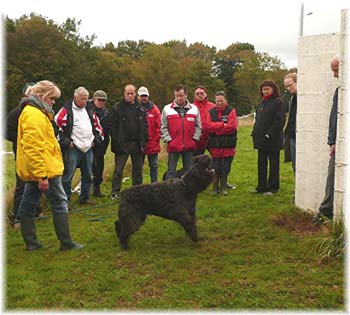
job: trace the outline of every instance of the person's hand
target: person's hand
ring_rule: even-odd
[[[73,148],[74,146],[74,144],[71,140],[69,147],[69,148]]]
[[[334,144],[330,146],[330,151],[329,155],[330,157],[334,156],[335,152],[336,145]]]
[[[39,179],[38,183],[39,185],[39,189],[43,191],[47,191],[49,188],[49,182],[47,178],[45,179]]]

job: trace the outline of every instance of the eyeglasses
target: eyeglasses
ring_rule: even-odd
[[[296,83],[294,82],[291,83],[287,85],[285,85],[285,88],[288,88],[294,85]]]
[[[140,95],[140,97],[148,97],[148,95]]]
[[[96,99],[101,102],[106,102],[106,99],[98,99],[100,98]]]

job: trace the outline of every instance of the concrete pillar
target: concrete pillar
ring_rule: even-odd
[[[316,213],[324,196],[328,165],[329,155],[329,146],[327,145],[329,116],[333,95],[339,80],[334,79],[330,66],[330,60],[339,50],[339,34],[333,33],[313,36],[307,36],[299,38],[298,57],[298,103],[296,145],[296,181],[295,200],[296,206],[306,210],[310,210]]]
[[[339,58],[340,62],[339,67],[339,100],[338,105],[337,128],[336,161],[334,211],[335,219],[344,219],[344,211],[346,206],[349,210],[349,196],[350,192],[349,188],[350,180],[349,164],[350,152],[350,144],[349,140],[350,126],[349,121],[350,117],[349,112],[350,90],[349,88],[350,84],[349,73],[350,75],[350,50],[349,43],[350,39],[349,34],[350,27],[349,18],[349,10],[342,10],[340,37],[340,47]]]

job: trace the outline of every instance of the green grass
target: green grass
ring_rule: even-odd
[[[234,160],[229,180],[237,189],[229,192],[229,196],[211,196],[211,187],[198,196],[198,230],[201,241],[197,244],[192,243],[178,224],[156,217],[149,217],[144,225],[130,240],[131,249],[125,252],[121,251],[114,232],[114,223],[119,206],[107,197],[97,200],[100,207],[70,213],[70,224],[74,240],[88,245],[82,251],[58,252],[59,245],[54,232],[51,216],[37,223],[38,236],[41,242],[51,247],[45,250],[27,253],[19,230],[8,227],[6,242],[6,269],[5,306],[7,310],[35,309],[44,310],[90,309],[103,311],[159,309],[166,310],[268,310],[272,309],[289,310],[345,310],[344,262],[342,257],[321,264],[315,250],[321,239],[330,235],[330,228],[314,229],[309,215],[299,212],[293,205],[294,176],[290,164],[281,163],[281,187],[279,193],[272,197],[250,194],[250,190],[255,188],[257,177],[257,152],[253,150],[250,135],[251,127],[242,127],[239,131],[237,154]],[[108,152],[106,171],[106,181],[103,185],[103,192],[110,194],[110,180],[113,168],[113,156]],[[6,178],[13,174],[12,160],[8,158]],[[160,168],[160,178],[167,166],[163,158]],[[144,180],[149,183],[149,170],[146,166]],[[73,205],[78,209],[85,209],[79,207],[75,197]],[[129,167],[124,176],[129,176]],[[124,187],[131,184],[127,181]]]

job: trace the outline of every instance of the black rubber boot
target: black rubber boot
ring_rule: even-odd
[[[21,215],[20,220],[22,236],[26,244],[26,250],[29,251],[37,250],[44,247],[43,246],[39,241],[38,241],[36,233],[35,220],[35,219],[36,218],[27,216]]]
[[[61,243],[60,250],[63,251],[73,249],[81,249],[86,246],[85,245],[76,243],[72,241],[70,234],[69,228],[68,217],[68,213],[58,214],[54,212],[53,215],[53,219],[55,231],[57,236]]]
[[[220,194],[225,195],[225,196],[229,194],[226,191],[227,184],[227,180],[228,176],[226,175],[221,175],[220,178]]]
[[[215,174],[213,180],[213,189],[212,194],[215,195],[219,194],[219,175]]]

